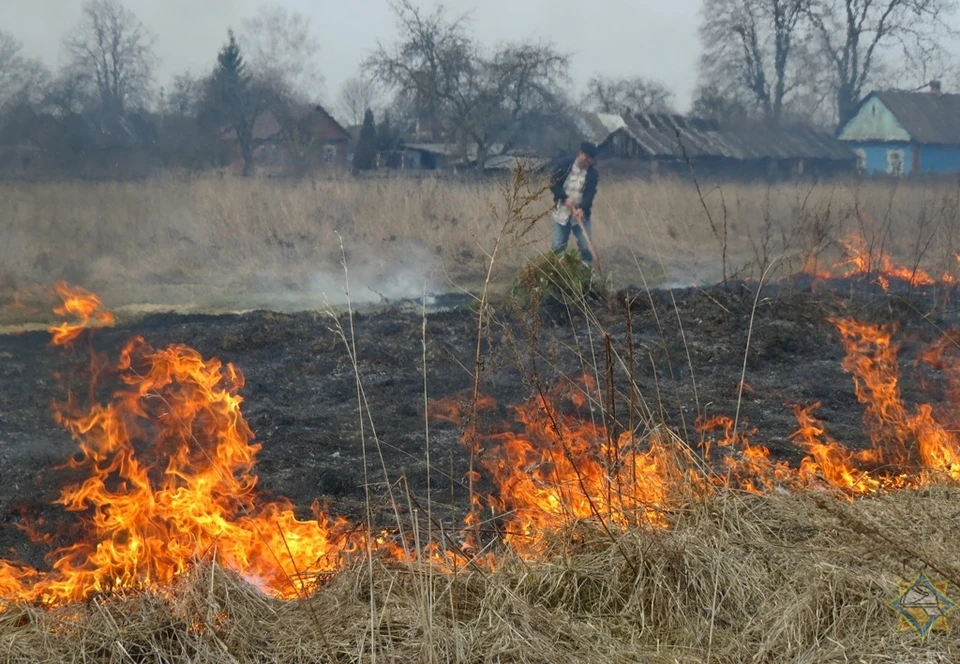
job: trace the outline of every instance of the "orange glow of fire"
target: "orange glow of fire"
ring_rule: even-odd
[[[884,326],[866,324],[850,319],[836,319],[831,321],[840,333],[846,353],[843,366],[853,377],[856,396],[865,407],[864,422],[872,446],[858,452],[847,449],[828,436],[811,413],[819,404],[803,409],[797,408],[796,413],[800,426],[794,437],[809,456],[801,463],[801,474],[808,483],[817,479],[855,494],[868,494],[900,487],[919,486],[938,480],[960,481],[960,443],[955,434],[937,421],[929,404],[920,404],[912,414],[904,404],[899,387],[900,368],[897,359],[898,347],[893,343],[890,330]],[[945,344],[942,340],[921,356],[927,362],[940,361]]]
[[[311,518],[297,515],[290,501],[265,499],[253,471],[260,447],[241,412],[243,376],[235,367],[178,344],[157,350],[138,336],[126,342],[114,367],[95,372],[117,382],[106,402],[81,403],[72,397],[54,405],[55,416],[78,444],[78,454],[65,465],[78,479],[64,487],[56,503],[78,520],[78,539],[49,553],[49,572],[0,559],[0,596],[53,606],[115,591],[165,587],[198,560],[215,560],[276,597],[293,598],[314,592],[323,576],[341,569],[354,552],[374,551],[392,560],[421,560],[447,571],[463,565],[463,551],[452,552],[431,541],[417,549],[400,545],[394,532],[375,533],[313,506]],[[525,559],[540,559],[550,551],[555,537],[588,520],[613,533],[636,527],[669,528],[671,511],[684,501],[719,491],[739,490],[755,493],[828,486],[851,497],[943,480],[960,481],[960,441],[934,417],[933,407],[922,403],[911,412],[903,403],[896,346],[888,328],[847,319],[834,319],[846,353],[842,366],[851,374],[871,447],[853,451],[830,437],[813,413],[820,404],[794,409],[799,426],[792,439],[806,454],[798,468],[773,458],[768,447],[751,442],[756,432],[726,416],[697,419],[700,445],[696,450],[662,428],[621,432],[605,419],[601,393],[592,377],[585,376],[512,407],[513,425],[498,422],[498,405],[491,397],[450,397],[430,403],[430,417],[467,426],[462,440],[475,456],[473,510],[464,521],[465,551],[481,556],[475,561],[494,569],[498,561],[485,551],[479,532],[486,523],[495,523],[503,543]],[[114,321],[92,293],[57,285],[64,304],[56,310],[80,321],[49,328],[57,343],[71,343],[87,329]],[[948,356],[957,345],[945,337],[920,358],[930,366],[960,369],[960,361]],[[23,528],[34,541],[53,541],[33,525]],[[493,432],[481,430],[493,419]]]
[[[52,569],[45,573],[14,563],[0,562],[0,595],[51,605],[84,599],[94,593],[167,585],[197,560],[214,559],[274,596],[290,598],[308,593],[316,586],[318,575],[339,569],[344,555],[365,545],[363,537],[348,521],[326,515],[315,506],[312,519],[297,518],[289,501],[265,501],[257,490],[257,478],[252,471],[260,447],[241,413],[243,377],[237,369],[216,359],[206,361],[196,351],[178,344],[158,351],[138,337],[125,345],[115,371],[121,384],[107,403],[83,407],[71,401],[55,404],[56,419],[71,432],[80,453],[66,464],[85,478],[64,488],[56,502],[78,517],[84,535],[73,544],[54,550],[48,557]],[[79,298],[80,291],[63,289],[64,305],[58,310],[78,314],[84,323],[110,321],[94,298]],[[58,326],[52,330],[58,340],[77,338],[80,326]],[[390,541],[371,544],[389,550]]]
[[[844,276],[877,274],[877,282],[885,291],[889,289],[889,283],[892,278],[907,282],[912,287],[931,285],[937,283],[924,269],[918,266],[911,268],[894,263],[890,256],[881,250],[877,252],[872,251],[862,237],[854,236],[841,244],[845,247],[848,257],[839,266],[849,266]],[[946,273],[940,279],[945,282],[953,282],[953,276]]]
[[[656,436],[641,441],[630,432],[624,432],[613,438],[603,425],[581,416],[580,412],[596,394],[595,382],[587,375],[575,385],[526,401],[513,409],[521,431],[492,433],[481,436],[479,462],[495,488],[477,508],[485,508],[502,517],[504,524],[503,541],[524,558],[538,558],[548,549],[551,535],[587,520],[604,523],[605,527],[620,531],[632,526],[666,526],[665,507],[673,503],[671,497],[686,485],[685,479],[692,477],[690,457],[677,454],[671,445]],[[448,399],[438,402],[436,412],[449,413],[455,401]],[[475,512],[466,526],[474,526],[478,517]],[[483,404],[491,409],[495,403],[488,398]]]
[[[898,468],[903,474],[930,474],[960,481],[960,445],[954,432],[946,430],[933,416],[933,408],[928,404],[920,404],[914,413],[909,413],[902,400],[899,387],[898,347],[892,342],[890,331],[884,326],[863,324],[853,320],[832,320],[841,335],[846,353],[842,366],[853,375],[856,395],[859,401],[866,405],[864,419],[877,461],[888,467]]]
[[[75,323],[64,322],[48,329],[53,336],[52,343],[59,346],[66,345],[74,341],[84,329],[109,325],[116,321],[113,314],[103,309],[101,300],[97,295],[78,287],[72,287],[63,281],[56,283],[55,290],[62,300],[62,305],[55,308],[53,313],[63,316],[74,316],[80,319]]]
[[[880,248],[871,247],[861,235],[853,235],[839,243],[844,249],[845,258],[831,269],[818,268],[815,261],[807,260],[802,267],[800,272],[822,279],[836,277],[873,276],[875,281],[884,291],[888,291],[892,280],[905,282],[913,287],[930,286],[937,283],[946,284],[958,284],[957,277],[945,270],[936,280],[930,273],[920,266],[909,267],[895,263],[893,259]]]
[[[793,435],[794,441],[809,455],[801,461],[800,476],[807,485],[814,485],[823,482],[831,486],[848,491],[854,494],[866,494],[873,493],[881,487],[881,482],[856,466],[858,462],[876,463],[877,456],[874,450],[851,451],[827,435],[821,422],[813,416],[813,411],[820,407],[819,402],[806,408],[795,407],[795,413],[800,427]]]
[[[521,431],[480,435],[479,461],[495,488],[481,506],[501,515],[506,529],[504,540],[526,557],[541,556],[550,535],[584,519],[601,520],[609,527],[623,528],[639,525],[667,527],[669,513],[683,495],[682,490],[700,493],[736,489],[758,494],[779,490],[799,491],[812,487],[829,487],[850,497],[922,485],[941,480],[960,481],[960,446],[955,435],[936,420],[930,405],[922,404],[911,414],[904,404],[898,386],[897,348],[888,329],[851,320],[833,320],[845,347],[844,367],[853,377],[856,396],[865,406],[864,421],[872,446],[861,450],[849,449],[829,436],[813,413],[821,404],[794,408],[799,427],[791,438],[806,455],[797,468],[772,458],[769,448],[750,442],[756,432],[736,425],[730,417],[699,418],[694,427],[701,435],[699,460],[678,440],[658,437],[641,443],[625,431],[614,439],[603,424],[570,412],[570,406],[583,407],[591,398],[596,406],[600,398],[590,377],[583,378],[576,389],[545,395],[514,408]],[[436,410],[452,421],[458,421],[452,400]],[[957,345],[944,343],[923,357],[943,362],[943,349]]]
[[[772,459],[768,448],[750,443],[750,436],[757,433],[753,430],[736,430],[734,419],[724,416],[715,416],[710,418],[699,418],[695,424],[695,429],[702,435],[701,447],[707,459],[712,459],[711,452],[715,445],[724,452],[719,465],[720,473],[712,476],[712,482],[715,486],[726,487],[734,486],[748,492],[758,494],[790,484],[793,479],[793,473],[786,463]],[[722,436],[715,442],[706,434],[722,432]]]

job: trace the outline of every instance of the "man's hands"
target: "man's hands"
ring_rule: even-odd
[[[576,205],[571,198],[567,198],[564,202],[564,204],[571,212],[574,217],[579,223],[583,223],[584,215],[583,210]]]

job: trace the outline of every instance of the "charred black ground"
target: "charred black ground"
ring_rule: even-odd
[[[0,556],[40,565],[49,546],[32,544],[18,525],[56,524],[59,541],[69,541],[70,532],[58,528],[73,519],[52,503],[67,475],[54,469],[76,450],[70,436],[53,421],[50,403],[64,396],[64,382],[75,384],[88,356],[89,345],[114,359],[127,338],[139,334],[156,348],[179,342],[238,366],[246,378],[244,412],[262,447],[257,468],[262,490],[289,498],[305,515],[314,499],[327,503],[332,511],[361,517],[364,492],[361,428],[366,439],[373,496],[386,496],[383,465],[392,483],[404,479],[416,499],[424,499],[426,483],[423,357],[426,352],[428,397],[435,400],[472,389],[477,347],[477,314],[468,308],[428,312],[398,306],[353,316],[357,368],[382,452],[382,466],[369,419],[358,412],[356,374],[337,324],[349,333],[349,319],[315,312],[290,314],[266,312],[218,316],[163,314],[95,332],[69,351],[52,348],[44,331],[0,336]],[[797,279],[765,286],[758,299],[755,282],[671,291],[620,291],[594,306],[595,321],[555,305],[534,313],[516,310],[507,302],[494,302],[495,315],[482,337],[481,390],[502,405],[496,417],[482,422],[482,428],[512,427],[509,406],[530,397],[538,389],[597,368],[606,376],[606,335],[613,352],[628,358],[628,328],[633,325],[634,378],[657,417],[696,440],[693,424],[698,414],[733,416],[752,312],[756,304],[740,418],[756,431],[751,440],[770,448],[777,457],[796,462],[801,456],[789,438],[797,427],[791,406],[823,402],[817,413],[831,436],[854,449],[867,443],[852,380],[842,367],[843,349],[830,317],[852,317],[862,321],[895,325],[901,349],[902,390],[908,407],[925,400],[942,407],[945,379],[940,373],[916,361],[921,350],[955,323],[949,292],[892,284],[893,295],[864,280],[818,281]],[[455,425],[431,421],[432,486],[438,514],[451,515],[466,506],[465,476],[469,461]],[[613,381],[623,387],[629,372],[617,364]]]

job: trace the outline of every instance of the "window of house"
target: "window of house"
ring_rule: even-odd
[[[860,148],[853,150],[856,156],[857,162],[856,166],[858,171],[862,172],[866,170],[867,160],[866,150],[862,148]]]
[[[888,172],[890,175],[899,176],[903,174],[904,162],[904,151],[902,150],[888,150],[887,153]]]
[[[337,150],[336,146],[330,145],[326,145],[323,149],[323,162],[328,165],[332,165],[336,164]]]

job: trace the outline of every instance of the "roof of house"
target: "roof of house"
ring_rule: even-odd
[[[339,141],[347,141],[351,139],[350,133],[320,105],[303,105],[291,108],[289,117],[303,130],[309,131],[315,138],[326,142]],[[282,128],[280,120],[272,109],[267,109],[259,114],[255,119],[252,128],[252,135],[255,140],[267,140],[277,137],[281,132]],[[228,140],[233,140],[236,136],[235,129],[227,128],[222,137]]]
[[[544,167],[550,163],[550,159],[539,157],[508,154],[492,156],[484,161],[484,170],[511,171],[522,164],[527,170],[536,170]]]
[[[601,145],[612,138],[618,132],[622,132],[637,144],[642,153],[651,158],[720,157],[743,160],[796,158],[846,160],[854,157],[849,147],[830,134],[807,127],[773,127],[759,126],[741,129],[721,129],[714,120],[666,114],[639,114],[635,116],[594,113],[586,113],[580,119],[585,138]]]
[[[411,142],[403,144],[406,149],[446,156],[459,156],[461,152],[459,144],[453,143],[418,143]]]
[[[294,109],[293,115],[300,125],[313,127],[317,137],[325,141],[349,141],[352,135],[322,106],[317,104],[300,106]]]
[[[404,149],[413,150],[437,155],[449,158],[455,163],[463,161],[464,153],[463,147],[457,143],[404,143]],[[478,153],[478,145],[475,143],[466,146],[466,161],[470,163],[476,162]],[[501,154],[504,149],[503,143],[494,143],[487,146],[486,154],[490,156],[496,156]]]
[[[892,113],[903,128],[913,140],[919,143],[944,144],[960,144],[960,94],[935,94],[928,92],[915,92],[887,90],[871,92],[861,103],[858,109],[864,105],[870,97],[876,97]]]

